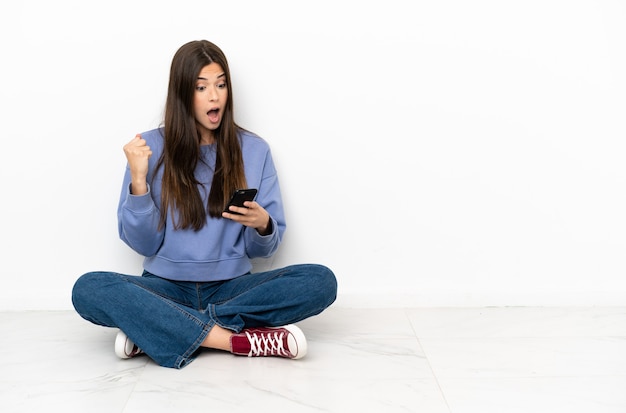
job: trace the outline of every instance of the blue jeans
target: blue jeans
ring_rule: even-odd
[[[159,365],[172,368],[182,368],[196,357],[202,343],[214,325],[236,332],[248,327],[278,326],[297,322],[320,313],[335,301],[337,289],[336,278],[330,269],[321,265],[301,264],[264,272],[246,274],[231,280],[201,283],[173,281],[161,278],[145,271],[141,277],[108,272],[91,272],[83,275],[76,281],[72,293],[72,302],[79,315],[94,324],[121,329],[140,348]]]

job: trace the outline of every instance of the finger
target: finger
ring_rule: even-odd
[[[241,215],[245,215],[247,212],[248,208],[244,207],[240,207],[232,205],[229,207],[229,211]]]
[[[133,142],[131,146],[138,154],[146,154],[150,156],[152,152],[150,147],[147,144],[145,140],[141,139],[140,140]]]
[[[244,204],[245,207],[249,209],[254,209],[254,210],[258,209],[262,209],[262,207],[255,201],[245,201]]]
[[[234,212],[223,211],[222,213],[222,217],[236,222],[241,222],[244,217],[243,215],[234,213]]]

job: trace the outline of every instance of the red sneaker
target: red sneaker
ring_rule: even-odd
[[[280,327],[252,328],[242,330],[240,333],[233,334],[231,338],[231,353],[250,357],[267,356],[275,356],[293,359],[298,359],[304,357],[307,351],[307,344],[305,336],[297,326],[293,325],[288,325]]]

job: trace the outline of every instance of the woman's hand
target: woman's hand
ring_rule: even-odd
[[[245,226],[255,228],[260,235],[267,235],[272,232],[269,213],[255,201],[248,201],[244,202],[244,207],[230,206],[229,210],[235,213],[223,212],[221,217],[230,219]]]
[[[152,154],[151,150],[144,139],[138,133],[134,138],[123,147],[129,166],[131,175],[131,193],[134,195],[142,195],[148,192],[147,184],[148,161]]]

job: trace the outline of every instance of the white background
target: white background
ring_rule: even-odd
[[[0,309],[69,309],[72,284],[84,271],[107,270],[139,274],[142,260],[118,239],[116,210],[125,160],[121,147],[137,133],[160,125],[171,58],[181,44],[198,39],[210,39],[224,50],[231,66],[237,122],[269,140],[280,175],[289,226],[282,249],[271,261],[257,262],[258,268],[308,262],[325,263],[335,271],[340,284],[338,305],[594,305],[625,303],[626,171],[626,5],[620,0],[436,1],[141,1],[24,0],[0,5],[0,82],[1,274]]]

